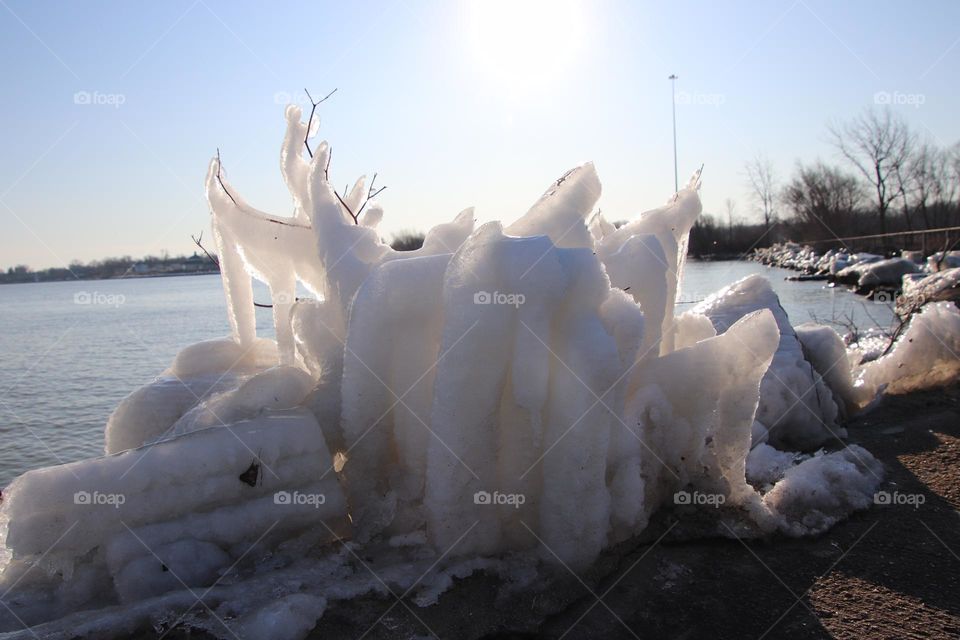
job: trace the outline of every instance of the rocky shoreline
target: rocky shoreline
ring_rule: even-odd
[[[819,255],[812,247],[789,242],[755,250],[749,258],[760,263],[800,272],[797,280],[825,280],[832,286],[845,286],[873,300],[895,304],[897,314],[904,318],[927,302],[960,300],[960,251],[938,252],[926,257],[919,251],[903,251],[897,256],[885,256],[863,252],[831,250]]]

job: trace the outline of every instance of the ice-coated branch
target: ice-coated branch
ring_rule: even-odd
[[[308,120],[305,134],[303,142],[309,156],[313,159],[313,153],[309,145],[309,139],[312,126],[312,122],[318,105],[324,102],[332,96],[337,90],[337,88],[334,89],[324,97],[318,101],[314,101],[313,97],[305,87],[304,91],[310,100],[312,105],[310,114]]]
[[[224,184],[221,175],[222,165],[219,147],[217,149],[217,167],[216,178],[221,188],[224,192],[230,199],[234,205],[237,205],[237,202],[227,189]]]
[[[363,190],[364,177],[360,178],[351,190],[347,185],[343,191],[348,194],[345,200],[335,189],[333,192],[346,212],[352,219],[355,225],[360,226],[360,217],[370,200],[375,197],[387,188],[386,185],[375,189],[375,183],[378,173],[374,174],[363,201],[359,202],[360,195]]]

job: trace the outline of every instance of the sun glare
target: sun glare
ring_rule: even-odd
[[[467,16],[470,48],[479,72],[489,78],[501,90],[515,96],[531,92],[557,80],[580,52],[583,44],[584,17],[581,5],[569,0],[469,0]]]

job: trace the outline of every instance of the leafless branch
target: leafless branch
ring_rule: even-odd
[[[357,212],[356,219],[358,220],[365,207],[370,200],[387,188],[386,185],[375,190],[375,182],[378,174],[375,172],[369,185],[367,197]]]
[[[199,234],[199,237],[195,237],[191,234],[191,238],[194,242],[219,269],[220,267],[218,258],[211,254],[202,244],[202,237],[203,233],[202,230]]]
[[[937,260],[937,271],[941,271],[943,263],[946,259],[948,252],[953,249],[960,240],[960,237],[952,243],[949,242],[949,236],[948,234],[945,240],[944,247],[939,258]]]
[[[358,219],[358,215],[354,214],[353,212],[347,204],[336,190],[334,190],[334,193],[338,199],[343,208],[344,208],[354,221],[355,225],[359,225]]]
[[[336,189],[332,190],[344,209],[353,220],[355,225],[359,225],[359,217],[370,200],[380,193],[386,188],[385,186],[375,190],[374,186],[377,174],[375,173],[371,182],[366,198],[356,213],[353,212],[344,199]],[[314,100],[312,96],[308,90],[304,87],[304,91],[311,103],[311,110],[308,119],[307,126],[303,143],[310,158],[313,158],[313,152],[309,144],[309,138],[312,127],[312,122],[318,106],[330,98],[338,90],[336,88],[319,100]],[[329,170],[332,157],[332,148],[329,148],[326,163],[324,170],[324,179],[329,183]],[[348,193],[349,189],[349,185],[344,189],[344,193]]]
[[[313,153],[309,143],[309,138],[312,127],[312,122],[318,105],[324,102],[332,96],[337,90],[336,88],[318,101],[314,100],[308,90],[304,87],[304,91],[311,102],[312,107],[308,121],[304,139],[304,145],[310,158],[313,158]]]
[[[375,190],[375,182],[378,174],[374,173],[373,177],[370,184],[366,198],[355,214],[350,207],[335,189],[334,193],[344,209],[353,220],[355,225],[359,225],[359,218],[369,201],[387,188],[385,185]],[[349,184],[344,190],[345,193],[349,190]]]
[[[220,186],[233,203],[238,206],[236,201],[234,198],[226,188],[222,180],[221,174],[222,164],[221,160],[220,151],[217,147],[217,173],[216,177],[218,182]]]

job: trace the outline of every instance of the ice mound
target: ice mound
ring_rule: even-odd
[[[928,275],[917,274],[904,277],[902,284],[902,295],[896,299],[896,311],[900,316],[905,317],[915,310],[929,302],[950,301],[960,300],[960,268],[952,268],[934,272]]]
[[[814,370],[823,380],[830,390],[840,409],[840,417],[846,417],[855,413],[858,408],[858,393],[854,388],[851,363],[842,337],[830,326],[807,323],[794,327],[797,337],[801,344],[805,358],[810,362]]]
[[[947,269],[951,269],[960,267],[960,251],[954,250],[952,251],[942,252],[936,252],[927,258],[927,267],[930,272],[935,272]]]
[[[871,291],[875,289],[885,287],[899,289],[904,275],[920,272],[920,267],[912,260],[904,258],[892,258],[885,260],[877,261],[866,265],[860,270],[857,285],[858,289],[864,291]]]
[[[779,346],[761,387],[757,418],[768,430],[767,442],[775,446],[806,450],[813,449],[831,438],[846,435],[838,423],[839,408],[830,389],[815,368],[806,358],[798,337],[769,282],[761,276],[751,275],[710,296],[694,308],[692,312],[708,316],[718,333],[722,333],[747,313],[760,309],[769,309],[776,320],[780,330]],[[741,346],[746,349],[754,348],[746,340]],[[829,371],[833,363],[824,362],[824,370]]]
[[[206,184],[232,335],[185,348],[159,379],[125,398],[106,425],[106,457],[28,472],[5,491],[0,518],[4,557],[0,590],[13,590],[12,608],[0,611],[0,631],[51,620],[43,633],[97,637],[183,621],[221,637],[303,637],[333,601],[401,587],[426,606],[459,578],[484,570],[526,585],[536,577],[538,561],[585,570],[605,547],[642,532],[657,511],[679,506],[677,495],[707,496],[709,504],[685,503],[684,510],[732,518],[746,536],[779,529],[792,535],[816,533],[869,501],[876,464],[863,450],[846,450],[805,459],[787,447],[812,448],[837,433],[838,405],[848,394],[835,335],[793,329],[766,280],[750,277],[720,292],[689,313],[675,311],[690,229],[700,213],[699,173],[665,204],[616,229],[596,209],[601,187],[593,164],[582,164],[557,179],[528,211],[506,226],[494,221],[475,229],[471,208],[429,231],[420,251],[394,252],[376,232],[384,213],[363,177],[341,194],[329,178],[331,149],[325,142],[302,150],[317,130],[289,106],[280,169],[293,201],[293,216],[273,216],[251,207],[225,176],[218,156],[210,162]],[[264,281],[271,291],[277,343],[255,336],[251,277]],[[298,281],[316,298],[295,300]]]
[[[785,471],[782,477],[763,498],[764,505],[777,514],[780,528],[786,533],[797,536],[816,534],[827,530],[854,510],[868,508],[872,503],[874,494],[882,481],[883,473],[882,466],[866,450],[856,445],[849,445],[845,449],[831,453],[816,455]]]
[[[105,431],[105,453],[110,454],[137,447],[167,435],[180,418],[210,395],[224,392],[236,387],[239,381],[275,365],[277,361],[276,343],[267,339],[255,340],[245,350],[233,339],[216,339],[194,344],[180,351],[169,368],[159,375],[157,380],[133,392],[122,401],[109,418]]]
[[[906,393],[941,386],[957,379],[960,374],[960,311],[953,302],[926,303],[919,313],[912,316],[907,327],[887,354],[863,366],[856,383],[868,399],[882,390],[892,394]]]
[[[251,551],[251,542],[267,547],[318,527],[320,521],[341,534],[348,533],[346,502],[335,476],[322,477],[331,459],[314,416],[301,408],[223,427],[204,429],[149,446],[102,458],[31,471],[16,479],[4,493],[3,512],[8,521],[4,544],[12,551],[11,561],[4,569],[4,580],[14,580],[23,588],[56,589],[57,597],[76,605],[91,597],[129,601],[184,587],[209,585],[232,563]]]
[[[752,447],[747,457],[745,470],[747,479],[752,485],[769,489],[784,476],[785,472],[795,466],[798,457],[796,453],[780,451],[764,443],[760,443]]]

